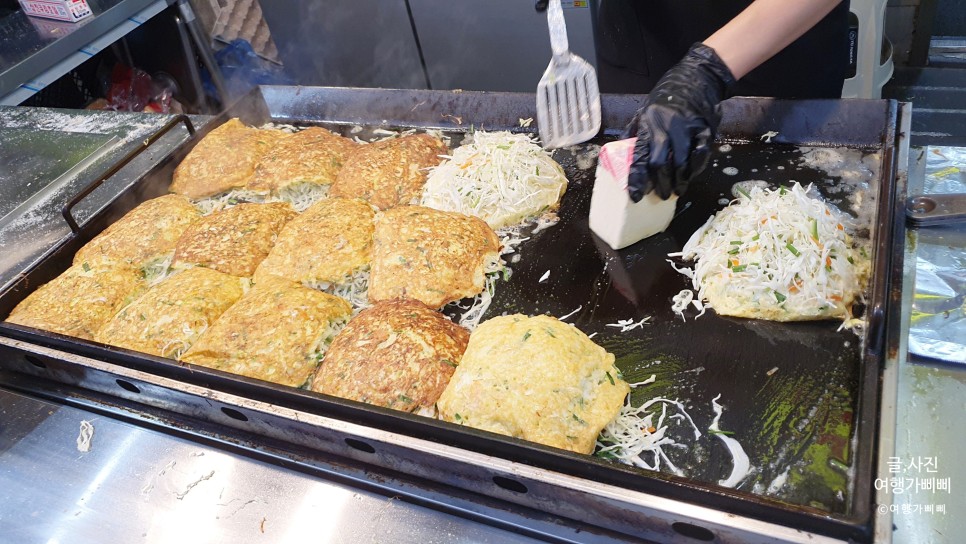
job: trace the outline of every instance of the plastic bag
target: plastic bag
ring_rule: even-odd
[[[223,98],[229,102],[245,94],[253,87],[264,84],[289,85],[294,84],[294,80],[283,71],[282,67],[264,59],[256,53],[249,42],[243,39],[236,39],[215,54],[215,59],[221,72],[225,87],[225,91],[229,96]],[[210,96],[218,96],[206,70],[203,75],[205,89]]]
[[[180,105],[172,98],[178,86],[173,79],[165,74],[160,73],[153,77],[140,69],[130,67],[118,62],[112,69],[107,97],[96,101],[87,108],[118,111],[161,113],[180,113]]]

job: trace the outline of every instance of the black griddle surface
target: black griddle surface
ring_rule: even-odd
[[[743,446],[753,470],[736,489],[797,505],[808,506],[836,514],[849,514],[853,483],[851,478],[853,421],[860,375],[862,337],[838,329],[841,321],[782,323],[716,316],[711,310],[697,320],[692,307],[685,323],[671,311],[672,297],[690,286],[690,280],[672,269],[666,254],[679,251],[694,232],[731,199],[733,183],[751,179],[764,180],[772,186],[813,183],[829,201],[848,211],[853,193],[841,190],[841,180],[803,164],[801,148],[782,144],[731,143],[723,153],[719,145],[708,168],[678,202],[678,213],[668,230],[622,250],[614,251],[588,229],[588,217],[596,160],[589,168],[579,169],[576,155],[588,155],[588,145],[554,152],[554,157],[565,167],[570,183],[555,226],[539,231],[519,246],[520,261],[509,265],[513,272],[508,282],[500,282],[484,319],[508,313],[566,315],[581,308],[567,319],[616,356],[616,364],[630,384],[655,376],[655,383],[636,388],[631,396],[634,406],[658,396],[682,401],[704,436],[695,440],[691,426],[680,420],[671,423],[672,435],[688,449],[668,447],[664,450],[685,477],[714,485],[730,476],[733,460],[723,441],[707,430],[714,416],[712,398],[725,408],[719,426]],[[636,322],[646,317],[651,319],[641,327],[625,332],[607,325],[628,319]],[[736,176],[724,173],[726,167],[738,168]],[[861,152],[842,149],[851,156]],[[548,280],[538,281],[549,270]],[[864,190],[863,198],[875,197]],[[678,412],[669,406],[668,415]]]

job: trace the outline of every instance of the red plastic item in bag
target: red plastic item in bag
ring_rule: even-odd
[[[121,64],[116,64],[112,71],[110,88],[105,109],[119,111],[169,113],[171,109],[174,85],[172,80],[165,78],[156,80],[144,71]]]

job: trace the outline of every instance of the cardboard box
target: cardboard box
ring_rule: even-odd
[[[70,22],[76,22],[92,15],[92,11],[88,5],[86,0],[19,0],[20,4],[27,15]]]

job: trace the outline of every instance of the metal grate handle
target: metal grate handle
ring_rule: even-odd
[[[190,137],[195,135],[195,129],[190,119],[184,114],[179,114],[170,120],[159,130],[146,139],[137,147],[125,155],[122,159],[75,195],[62,207],[62,215],[75,236],[80,232],[80,227],[71,212],[75,206],[87,196],[124,167],[161,137],[166,134],[176,126],[183,123]]]

